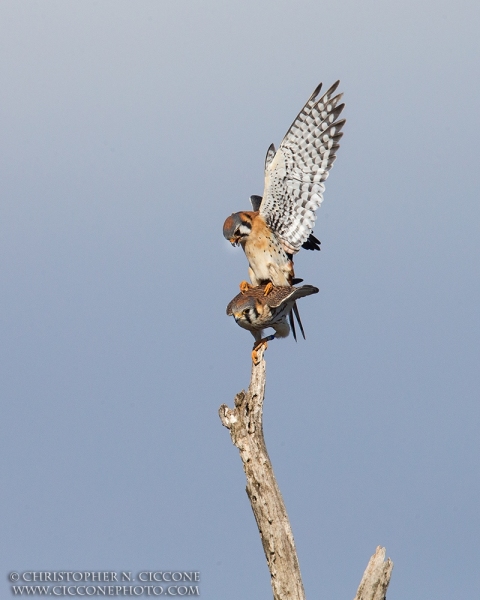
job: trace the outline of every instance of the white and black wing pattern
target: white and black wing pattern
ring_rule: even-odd
[[[268,225],[279,237],[287,252],[296,253],[312,232],[316,217],[315,212],[323,200],[324,184],[323,184],[336,157],[335,153],[339,146],[339,141],[342,136],[341,130],[346,120],[337,120],[345,105],[338,104],[343,94],[333,95],[339,84],[339,80],[319,99],[321,83],[315,90],[289,129],[276,153],[272,156],[272,145],[269,149],[265,165],[265,185],[260,213]]]
[[[267,169],[271,163],[276,153],[275,147],[273,143],[268,148],[265,160],[265,171],[266,173]]]

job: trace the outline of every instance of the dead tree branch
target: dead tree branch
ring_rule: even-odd
[[[250,385],[246,393],[242,391],[235,396],[235,408],[231,409],[224,404],[220,407],[219,414],[223,425],[229,429],[233,443],[239,449],[247,480],[247,491],[258,527],[271,576],[271,583],[275,600],[304,600],[305,596],[293,536],[285,506],[273,470],[264,441],[262,421],[263,404],[265,387],[265,362],[263,356],[264,350],[262,346],[257,353],[259,363],[253,365]]]
[[[371,557],[363,576],[354,600],[385,600],[387,591],[393,567],[393,563],[389,557],[385,562],[386,549],[382,547],[378,546],[374,555]]]
[[[233,444],[239,449],[247,481],[246,489],[258,527],[270,574],[274,600],[305,600],[305,595],[293,535],[284,503],[273,470],[264,441],[262,419],[265,388],[265,375],[264,346],[257,350],[258,364],[253,364],[250,384],[247,392],[241,390],[234,399],[235,407],[231,410],[225,403],[219,408],[219,416],[224,426],[229,429]],[[363,577],[354,600],[384,600],[393,565],[389,558],[385,563],[385,549],[378,547],[376,553],[372,556]]]

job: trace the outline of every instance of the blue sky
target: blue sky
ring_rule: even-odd
[[[247,274],[246,257],[222,238],[224,217],[248,206],[248,196],[262,193],[263,160],[270,142],[277,144],[318,82],[341,80],[347,125],[314,230],[323,251],[298,254],[295,273],[321,292],[300,302],[307,341],[274,340],[267,351],[266,442],[293,526],[307,597],[352,598],[367,562],[377,545],[384,545],[395,564],[388,599],[474,597],[479,590],[479,291],[479,3],[471,1],[301,2],[133,1],[3,1],[0,7],[1,185],[0,210],[2,461],[2,568],[5,578],[11,570],[200,570],[202,595],[211,599],[269,597],[269,576],[247,496],[241,462],[216,409],[249,384],[251,336],[226,317],[225,308]]]

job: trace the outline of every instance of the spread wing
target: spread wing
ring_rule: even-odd
[[[276,308],[286,302],[295,301],[300,298],[320,292],[318,288],[310,285],[304,285],[299,287],[281,286],[274,286],[265,297],[265,285],[261,286],[251,287],[248,291],[239,293],[228,305],[226,310],[228,317],[233,314],[233,307],[239,300],[246,297],[250,297],[264,301],[269,307]]]
[[[284,286],[280,287],[273,287],[267,297],[267,304],[272,307],[275,308],[288,301],[296,300],[303,297],[320,292],[318,288],[310,285],[304,285],[299,287],[288,287]]]
[[[342,136],[341,130],[346,120],[337,120],[345,105],[338,104],[343,94],[333,95],[340,82],[338,81],[318,100],[321,88],[320,83],[291,126],[275,155],[273,145],[269,148],[265,163],[265,184],[260,214],[269,226],[278,236],[287,252],[295,254],[307,240],[313,229],[316,217],[315,212],[323,200],[324,184],[323,184],[336,157],[335,153],[339,146],[339,141]]]

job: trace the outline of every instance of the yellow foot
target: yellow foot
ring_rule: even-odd
[[[257,352],[257,348],[252,351],[252,360],[255,365],[258,365],[260,361],[260,357],[259,359]],[[267,347],[267,343],[265,343],[265,350]]]
[[[265,287],[264,292],[264,296],[267,296],[272,290],[274,286],[273,285],[270,281]]]
[[[264,350],[265,351],[268,347],[267,339],[264,338],[254,344],[254,347],[252,351],[252,360],[255,365],[256,365],[260,362],[260,358],[258,356],[258,351],[262,346]]]
[[[242,281],[239,286],[240,288],[241,293],[245,293],[254,286],[245,281]]]

